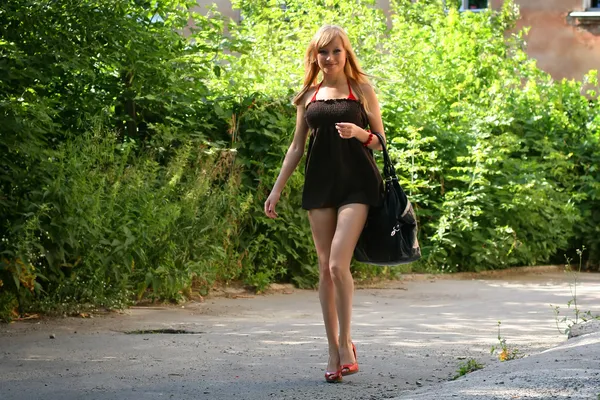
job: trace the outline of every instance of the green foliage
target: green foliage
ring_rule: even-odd
[[[15,310],[17,309],[18,305],[17,299],[13,293],[6,291],[2,291],[0,294],[0,322],[10,322],[14,317],[16,313]]]
[[[253,95],[253,102],[246,101],[241,104],[251,103],[244,111],[234,115],[235,124],[234,145],[244,165],[245,186],[249,188],[256,199],[251,210],[252,222],[245,228],[241,238],[241,246],[245,251],[245,280],[249,285],[263,291],[275,278],[293,281],[301,287],[313,287],[318,278],[318,270],[312,237],[306,213],[301,207],[301,193],[303,185],[303,177],[298,173],[289,180],[278,207],[279,218],[274,221],[264,215],[263,204],[279,171],[285,153],[293,135],[295,125],[294,110],[288,101],[274,101],[259,95]]]
[[[561,249],[569,248],[572,242],[596,236],[597,174],[589,159],[596,160],[598,148],[598,105],[581,95],[581,82],[556,82],[537,68],[522,49],[523,31],[507,37],[505,33],[514,26],[519,13],[512,2],[507,2],[500,11],[481,13],[459,13],[456,8],[444,11],[442,1],[433,3],[394,1],[390,27],[386,27],[384,13],[370,4],[341,1],[306,2],[299,0],[287,2],[283,8],[275,1],[234,3],[245,17],[242,23],[231,28],[232,34],[253,44],[226,62],[217,87],[243,94],[249,91],[260,91],[276,97],[291,96],[290,88],[299,88],[302,77],[302,57],[305,46],[320,22],[336,23],[346,27],[364,67],[372,75],[378,91],[391,152],[417,210],[421,226],[420,236],[424,255],[420,268],[447,272],[489,269],[546,262]],[[587,77],[589,86],[598,87],[594,71]],[[236,82],[236,86],[225,88],[225,82]],[[589,97],[596,99],[596,93],[590,90]],[[359,14],[361,23],[354,21]]]
[[[467,374],[483,368],[484,366],[485,365],[481,364],[476,360],[471,358],[464,362],[459,365],[459,368],[456,375],[455,375],[453,379],[455,380]]]
[[[433,4],[416,22],[412,11],[416,7],[401,2],[391,33],[384,76],[400,76],[403,84],[382,80],[379,86],[386,104],[384,117],[392,143],[398,146],[391,151],[398,161],[398,169],[406,172],[403,182],[413,196],[422,227],[421,234],[426,266],[432,270],[453,271],[498,268],[514,265],[529,265],[548,261],[549,256],[567,245],[579,216],[572,192],[563,187],[575,168],[561,146],[561,134],[567,130],[561,125],[570,123],[563,115],[565,108],[578,111],[587,106],[584,97],[571,95],[579,88],[566,82],[555,84],[529,61],[520,47],[520,35],[506,39],[504,32],[518,16],[509,1],[498,13],[459,13],[451,9],[446,17],[440,18],[441,9]],[[544,107],[535,105],[543,98],[548,102]],[[410,46],[412,55],[402,57]],[[571,98],[565,105],[565,90]],[[412,49],[415,41],[423,45]]]
[[[137,1],[6,1],[0,9],[0,68],[4,79],[0,83],[0,151],[3,155],[0,171],[0,277],[2,289],[15,293],[22,311],[51,308],[66,304],[117,307],[143,295],[163,299],[178,300],[195,288],[205,293],[216,279],[228,280],[238,276],[240,267],[237,238],[251,198],[240,192],[240,173],[233,151],[221,149],[228,139],[227,122],[218,116],[204,80],[214,72],[215,55],[228,47],[222,19],[214,14],[210,19],[190,11],[197,3],[185,0]],[[189,18],[193,16],[196,28],[186,29]],[[188,36],[178,34],[187,29]]]
[[[233,0],[233,7],[239,9],[244,20],[239,24],[229,24],[229,30],[238,43],[242,44],[235,53],[223,56],[224,64],[222,68],[221,79],[216,81],[214,87],[226,93],[244,94],[258,92],[277,98],[291,97],[301,86],[304,73],[304,53],[311,38],[323,23],[334,23],[348,28],[349,38],[356,48],[356,53],[362,63],[366,65],[377,59],[381,43],[385,41],[386,21],[383,12],[375,6],[375,0],[368,0],[359,2],[339,0],[302,0],[286,1],[284,6],[280,0]]]
[[[498,321],[498,337],[498,345],[491,346],[490,354],[498,353],[498,359],[503,362],[508,361],[522,357],[522,356],[518,349],[510,346],[506,342],[506,338],[501,336],[501,331],[500,327],[501,325],[501,321]]]
[[[556,327],[560,333],[569,335],[573,326],[581,321],[585,322],[592,319],[600,319],[600,315],[593,315],[590,310],[582,311],[578,304],[577,289],[580,283],[579,280],[579,274],[581,273],[582,269],[584,253],[586,249],[585,246],[576,250],[579,259],[577,268],[575,268],[571,265],[572,259],[566,256],[565,273],[569,275],[570,280],[569,285],[571,295],[571,299],[567,303],[567,309],[573,309],[573,314],[574,318],[566,314],[560,317],[560,306],[553,306],[553,310],[555,314]],[[566,325],[564,329],[561,329],[561,324]]]
[[[116,136],[100,134],[92,137],[87,135],[59,147],[54,158],[47,161],[42,167],[48,176],[44,186],[32,194],[32,202],[39,205],[40,212],[32,218],[34,231],[41,233],[27,244],[34,249],[38,243],[44,253],[29,253],[28,257],[48,282],[45,289],[49,297],[58,300],[107,306],[106,301],[117,299],[124,303],[134,292],[139,299],[151,288],[150,298],[180,300],[184,294],[189,294],[194,283],[206,291],[216,279],[229,280],[236,276],[236,237],[249,201],[238,205],[239,175],[231,172],[234,154],[226,150],[209,156],[187,145],[182,146],[164,169],[159,167],[156,154],[132,155],[129,147],[117,152]]]

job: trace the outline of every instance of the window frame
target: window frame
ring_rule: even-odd
[[[573,11],[569,13],[568,18],[572,20],[572,22],[568,22],[576,26],[583,25],[591,25],[595,26],[600,25],[600,2],[597,0],[582,0],[582,11]]]
[[[596,0],[584,0],[584,10],[589,11],[600,11],[600,1]]]
[[[490,0],[487,0],[487,5],[485,8],[481,8],[473,9],[469,8],[469,0],[462,0],[461,6],[459,10],[459,11],[478,12],[483,12],[489,9],[490,7]]]

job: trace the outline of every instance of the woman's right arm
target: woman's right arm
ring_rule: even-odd
[[[308,132],[308,126],[304,118],[305,108],[304,100],[297,107],[296,127],[293,140],[286,154],[279,174],[270,194],[265,203],[264,208],[265,214],[271,218],[276,218],[277,214],[275,210],[275,206],[279,200],[282,191],[289,178],[295,170],[303,156]]]

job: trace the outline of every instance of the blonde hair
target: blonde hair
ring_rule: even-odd
[[[305,66],[305,71],[303,87],[293,100],[294,105],[299,105],[307,92],[316,84],[320,70],[317,61],[318,50],[328,45],[336,38],[340,38],[346,53],[346,62],[344,68],[344,72],[347,78],[350,82],[355,84],[357,98],[364,106],[367,111],[368,109],[367,102],[363,91],[360,85],[365,83],[370,84],[366,74],[362,70],[345,31],[341,27],[334,25],[324,25],[319,29],[310,42],[305,54],[304,62]]]

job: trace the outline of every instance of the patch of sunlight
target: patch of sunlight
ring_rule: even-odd
[[[593,335],[592,337],[588,337],[582,336],[580,340],[575,341],[567,342],[556,348],[552,348],[545,351],[542,353],[548,353],[562,349],[575,348],[586,345],[595,345],[600,344],[600,337]]]
[[[377,332],[381,335],[388,336],[397,336],[398,334],[398,332],[394,331],[379,331]]]
[[[423,323],[418,325],[421,326],[421,327],[437,331],[451,331],[462,328],[466,328],[467,326],[463,324],[455,324],[451,323],[441,324],[443,323],[435,324],[425,324]]]
[[[415,340],[413,341],[392,342],[389,343],[389,345],[394,346],[400,347],[419,348],[426,347],[431,343],[426,343],[421,340]]]
[[[397,333],[400,331],[404,331],[408,328],[400,327],[388,327],[384,329],[381,329],[377,332],[392,332]]]
[[[536,284],[519,284],[511,283],[505,282],[507,283],[502,283],[488,284],[492,287],[514,289],[526,289],[529,291],[548,292],[552,292],[563,291],[570,286],[568,283],[557,284],[541,286]],[[583,285],[586,283],[580,283]]]
[[[409,308],[437,308],[446,307],[450,305],[448,304],[436,304],[434,305],[410,305]]]
[[[522,390],[516,389],[472,389],[468,390],[462,390],[459,392],[466,397],[460,397],[463,398],[468,398],[465,396],[479,396],[486,398],[518,398],[523,395]],[[548,399],[548,395],[547,390],[540,388],[543,392],[536,392],[536,389],[530,387],[526,387],[527,392],[526,397],[528,399]],[[566,390],[559,393],[555,390],[552,391],[552,399],[558,399],[557,395],[566,398],[570,398],[575,393],[571,390]]]
[[[266,340],[262,340],[261,343],[267,344],[271,344],[290,345],[298,345],[315,343],[315,341],[280,341]]]

